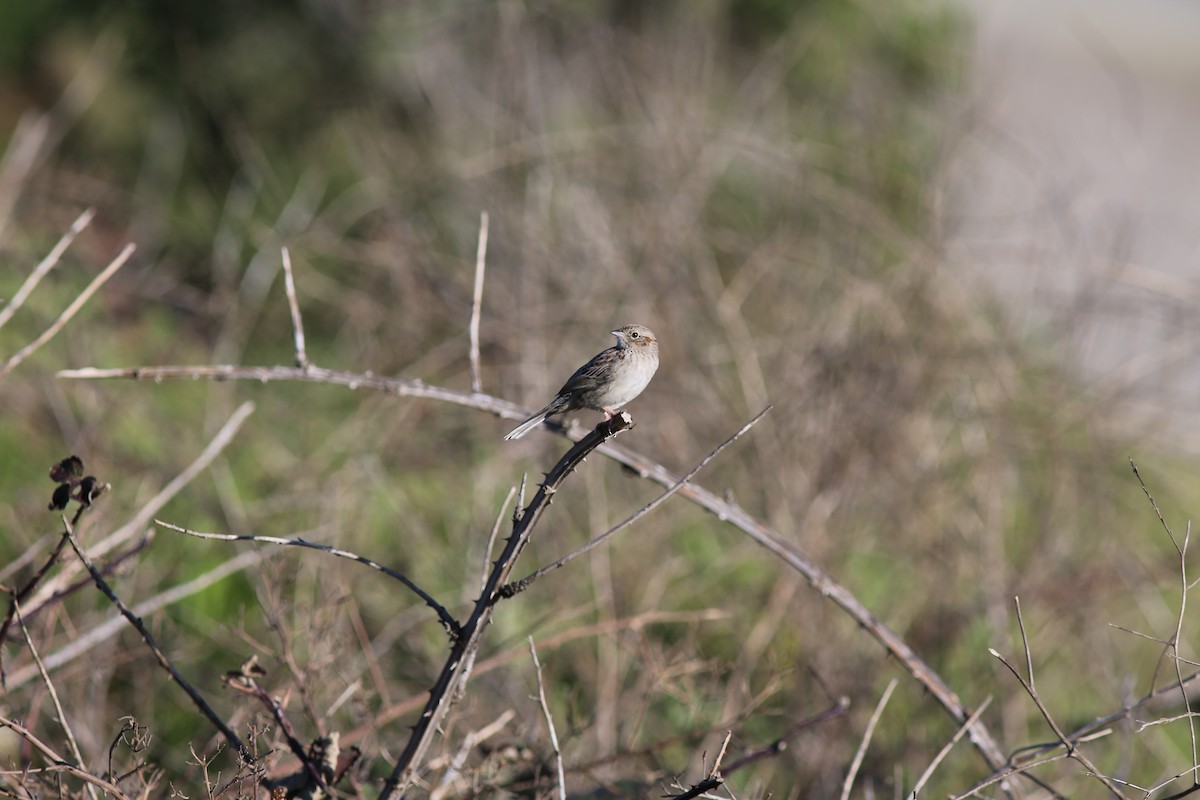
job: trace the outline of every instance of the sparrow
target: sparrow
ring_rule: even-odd
[[[632,324],[610,331],[616,338],[616,344],[593,357],[570,377],[546,406],[523,422],[505,436],[506,441],[520,438],[551,416],[585,408],[603,412],[605,421],[609,419],[644,390],[656,372],[659,362],[658,341],[652,331],[642,325]]]

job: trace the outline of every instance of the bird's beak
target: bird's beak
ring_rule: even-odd
[[[616,330],[612,330],[614,331],[610,331],[610,334],[620,338],[620,331]]]

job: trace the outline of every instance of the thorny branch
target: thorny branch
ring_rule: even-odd
[[[412,786],[435,732],[448,711],[454,698],[468,679],[486,627],[490,624],[496,605],[503,598],[497,590],[506,581],[528,541],[533,530],[565,479],[581,464],[584,458],[608,439],[629,427],[633,420],[623,412],[610,420],[601,423],[588,435],[574,445],[549,472],[528,506],[514,514],[512,530],[500,555],[495,562],[482,592],[456,640],[408,741],[383,788],[379,800],[387,800],[397,791],[401,796]]]
[[[861,601],[816,563],[800,552],[786,537],[753,517],[739,505],[695,484],[689,482],[678,489],[678,493],[744,533],[805,578],[812,587],[848,614],[885,648],[927,690],[956,722],[963,725],[973,712],[932,668],[913,650],[911,646],[874,615]],[[273,381],[295,381],[341,385],[352,389],[367,388],[398,396],[435,400],[484,411],[505,419],[522,421],[529,413],[516,404],[488,395],[431,385],[418,380],[310,367],[306,370],[292,367],[246,367],[231,365],[195,366],[173,366],[106,369],[86,368],[57,372],[59,378],[85,380],[108,379],[160,380],[175,379],[245,380],[265,383]],[[605,443],[596,450],[630,469],[643,478],[670,489],[680,478],[649,458],[615,444]],[[1003,770],[1007,759],[981,719],[969,727],[968,736],[991,770]],[[572,429],[552,419],[544,427],[570,437]]]

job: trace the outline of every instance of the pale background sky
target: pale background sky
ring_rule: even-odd
[[[1174,0],[963,0],[977,17],[972,84],[964,124],[967,132],[948,169],[945,222],[952,259],[993,283],[1008,298],[1021,326],[1059,345],[1084,368],[1095,393],[1120,397],[1125,412],[1191,453],[1200,449],[1200,268],[1200,3]]]

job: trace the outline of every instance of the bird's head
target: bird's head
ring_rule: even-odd
[[[629,324],[610,332],[617,338],[617,348],[657,348],[657,339],[651,330],[644,326],[636,324]]]

